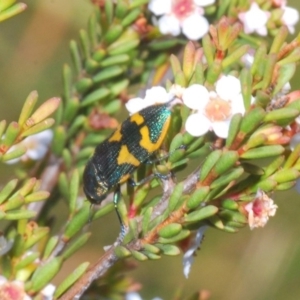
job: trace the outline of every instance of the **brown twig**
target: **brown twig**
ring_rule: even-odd
[[[120,244],[120,242],[116,242],[90,269],[73,285],[63,296],[58,299],[61,300],[68,300],[79,299],[84,292],[92,283],[95,280],[106,273],[108,269],[114,265],[119,259],[114,252],[116,246]]]
[[[92,283],[92,282],[105,274],[119,259],[114,252],[116,246],[120,245],[122,241],[119,237],[112,247],[91,267],[89,269],[63,296],[58,299],[61,300],[67,300],[80,299],[81,296],[87,289]],[[173,191],[175,184],[171,178],[167,180],[163,180],[163,194],[161,199],[159,203],[155,206],[153,211],[152,218],[153,219],[157,216],[162,214],[168,206],[168,201]],[[184,188],[183,193],[186,194],[191,192],[195,187],[198,180],[199,169],[198,169],[190,175],[184,182]],[[140,239],[133,241],[130,244],[126,245],[129,251],[132,250],[138,251],[142,249],[143,245]],[[141,226],[141,218],[137,217],[139,220],[139,229]]]

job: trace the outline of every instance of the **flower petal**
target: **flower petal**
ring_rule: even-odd
[[[202,85],[198,84],[193,84],[184,90],[182,95],[182,99],[185,105],[191,109],[195,109],[202,110],[205,106],[209,100],[209,93],[207,89]]]
[[[257,192],[254,200],[245,205],[245,210],[248,214],[248,223],[251,230],[258,227],[264,227],[268,221],[270,216],[274,216],[278,207],[274,202],[264,191],[259,189]]]
[[[125,105],[127,110],[128,110],[130,114],[133,114],[141,110],[142,109],[147,107],[151,105],[150,101],[145,101],[144,99],[137,97],[138,98],[133,98],[128,101]]]
[[[258,34],[262,36],[266,36],[268,32],[266,27],[265,26],[260,28],[259,28],[255,30]]]
[[[231,113],[232,115],[238,113],[245,114],[245,109],[244,102],[242,94],[240,94],[232,98],[231,103]]]
[[[185,88],[180,86],[181,85],[175,84],[173,84],[170,89],[169,92],[171,94],[176,97],[180,99],[182,99],[183,94],[185,90]]]
[[[252,65],[254,61],[255,50],[252,48],[251,48],[247,51],[248,52],[241,57],[241,61],[245,66],[246,68],[250,68]]]
[[[180,33],[181,32],[179,20],[174,16],[172,15],[164,15],[158,20],[158,24],[160,32],[163,34],[170,34],[174,36],[178,36]]]
[[[19,158],[10,159],[12,160],[5,161],[5,163],[11,165],[9,164],[14,164],[18,163],[21,159],[21,157],[17,157]],[[7,152],[8,153],[9,153],[16,149],[16,147],[14,144],[12,147],[11,146]]]
[[[186,251],[183,257],[183,273],[187,279],[190,272],[191,266],[194,260],[193,256],[196,250],[199,248],[204,236],[204,231],[209,227],[205,225],[202,225],[198,230],[190,248]]]
[[[182,31],[183,33],[188,39],[193,40],[197,40],[201,38],[208,32],[209,28],[209,24],[206,18],[196,13],[194,13],[182,21]]]
[[[46,154],[48,150],[48,146],[43,144],[39,144],[41,143],[37,144],[35,148],[29,148],[26,153],[26,156],[32,160],[41,160]]]
[[[50,284],[48,284],[42,289],[41,293],[43,296],[44,297],[43,300],[49,300],[53,299],[53,297],[56,287],[52,284],[48,283]]]
[[[282,22],[287,26],[290,33],[292,34],[295,32],[295,28],[294,27],[299,20],[299,12],[295,9],[291,7],[283,7],[283,12],[284,10],[282,17]]]
[[[130,99],[125,105],[130,114],[133,114],[145,108],[155,104],[168,102],[174,98],[174,96],[172,93],[168,93],[164,87],[158,86],[156,86],[146,90],[144,99],[138,97]]]
[[[249,10],[238,15],[239,18],[243,24],[245,33],[252,33],[256,31],[257,32],[262,35],[264,35],[267,33],[266,24],[268,20],[270,17],[270,13],[261,9],[260,8],[256,2],[252,2]]]
[[[37,140],[38,140],[39,143],[42,143],[48,145],[50,144],[53,138],[53,131],[50,129],[48,129],[46,130],[31,136],[28,138],[33,138]]]
[[[163,0],[165,1],[157,0],[151,0],[148,5],[149,10],[155,14],[155,15],[159,16],[165,14],[167,14],[171,12],[172,5],[172,1],[170,0]]]
[[[229,128],[230,124],[230,120],[225,120],[227,121],[217,122],[212,122],[211,125],[213,129],[213,130],[217,136],[224,139],[228,137]]]
[[[152,102],[153,104],[158,103],[165,103],[171,100],[170,98],[171,98],[169,94],[164,87],[158,86],[156,86],[146,90],[146,92],[144,100]]]
[[[216,2],[214,1],[216,0],[194,0],[194,3],[199,6],[203,7],[211,5]]]
[[[142,300],[141,296],[136,292],[132,292],[134,291],[130,292],[127,292],[125,295],[125,300]]]
[[[204,135],[210,128],[211,127],[211,123],[210,122],[204,115],[196,113],[189,116],[186,121],[185,126],[186,131],[193,136],[197,136],[196,137]]]
[[[230,100],[237,95],[241,93],[241,84],[239,79],[231,75],[223,75],[216,83],[216,91],[219,96],[224,100]]]

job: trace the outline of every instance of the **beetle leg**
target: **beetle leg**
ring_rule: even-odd
[[[156,177],[162,180],[166,180],[174,176],[173,172],[171,172],[165,175],[160,173],[152,173],[152,174],[137,182],[130,178],[128,180],[129,185],[133,187],[139,186],[143,184],[148,181],[149,181],[155,177]]]
[[[154,164],[156,163],[164,160],[171,156],[175,151],[182,149],[186,150],[187,148],[187,146],[186,145],[182,145],[178,147],[172,151],[161,157],[154,158],[153,160],[149,159],[148,159],[143,163],[146,164]]]
[[[154,177],[156,177],[162,180],[166,180],[172,177],[174,177],[174,175],[172,171],[168,172],[170,173],[163,175],[165,174],[157,173],[153,173],[154,175]]]
[[[120,213],[118,209],[118,203],[121,197],[120,190],[120,185],[117,185],[117,186],[114,193],[113,200],[114,205],[117,216],[120,223],[121,229],[121,237],[124,237],[126,233],[126,226],[125,226]]]

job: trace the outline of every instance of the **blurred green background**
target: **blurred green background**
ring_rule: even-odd
[[[247,227],[236,234],[230,234],[212,229],[208,230],[200,252],[199,250],[188,281],[183,277],[181,256],[175,257],[164,257],[160,260],[142,263],[130,274],[143,284],[142,294],[145,300],[158,296],[169,300],[176,290],[182,286],[187,296],[198,290],[207,290],[212,294],[210,299],[253,300],[267,299],[286,300],[300,299],[300,195],[293,191],[287,193],[278,193],[273,197],[279,207],[275,218],[271,219],[265,228],[251,231]],[[93,10],[89,0],[42,0],[22,1],[28,4],[28,9],[20,15],[0,24],[0,118],[9,121],[16,120],[23,102],[30,91],[37,90],[42,101],[54,96],[60,96],[62,89],[61,70],[64,63],[70,63],[68,46],[70,39],[78,39],[78,30],[86,27],[88,17]],[[120,229],[116,217],[113,213],[103,219],[95,222],[87,229],[92,231],[92,237],[88,245],[76,254],[73,259],[66,263],[61,273],[55,278],[54,283],[58,282],[80,262],[87,261],[93,262],[103,254],[103,246],[111,244],[115,239]],[[13,177],[12,173],[7,166],[0,166],[0,185]],[[67,216],[60,208],[54,207],[53,212],[59,220],[64,220]],[[292,89],[299,89],[299,74],[292,82]],[[300,1],[289,1],[289,6],[300,8]]]

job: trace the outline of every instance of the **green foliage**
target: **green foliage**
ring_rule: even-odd
[[[0,4],[0,22],[1,22],[10,18],[20,13],[26,9],[26,4],[22,3],[14,3],[17,1],[13,0],[2,0]]]

